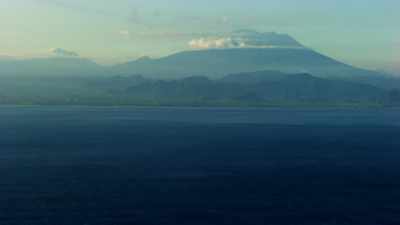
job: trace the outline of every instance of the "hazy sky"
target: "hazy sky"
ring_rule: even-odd
[[[231,31],[241,29],[254,29],[260,31],[274,31],[289,34],[305,45],[323,53],[355,65],[373,68],[391,68],[400,63],[400,0],[246,0],[96,0],[0,0],[0,57],[6,55],[25,57],[47,56],[52,51],[60,52],[64,50],[69,54],[77,53],[83,57],[91,58],[103,63],[112,63],[136,58],[145,55],[156,57],[187,49],[189,40],[203,37],[218,36],[222,37],[228,35]]]

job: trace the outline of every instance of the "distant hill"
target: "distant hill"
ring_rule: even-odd
[[[320,76],[328,76],[339,70],[350,70],[351,67],[328,58],[308,49],[299,48],[233,48],[229,49],[213,49],[188,51],[182,52],[158,59],[150,59],[134,61],[115,66],[112,71],[119,74],[128,74],[134,71],[143,75],[161,78],[184,78],[182,77],[205,75],[215,79],[232,73],[249,72],[264,70],[272,70],[286,72],[312,72],[318,69]]]
[[[29,77],[22,79],[6,78],[0,84],[0,104],[54,104],[63,105],[67,104],[90,105],[145,105],[158,106],[162,105],[183,106],[310,106],[371,106],[400,105],[400,91],[395,89],[390,91],[369,85],[354,82],[315,77],[307,73],[292,74],[270,71],[258,71],[260,72],[233,74],[214,80],[204,76],[195,76],[170,80],[150,79],[139,75],[125,76],[117,76],[59,77],[40,79]]]
[[[350,80],[375,85],[382,87],[400,87],[400,80],[393,82],[394,79],[378,72],[356,68],[333,59],[306,48],[234,48],[230,49],[213,49],[188,51],[182,52],[158,59],[153,59],[147,58],[138,60],[115,66],[111,70],[113,74],[130,74],[135,73],[150,77],[163,79],[180,78],[195,76],[206,76],[213,79],[222,77],[228,74],[269,70],[278,71],[285,73],[308,73],[320,78],[330,78]]]
[[[99,75],[104,74],[105,72],[104,68],[93,62],[87,59],[79,58],[53,57],[55,58],[44,58],[30,59],[18,60],[14,59],[0,60],[0,76],[8,76],[23,77],[27,76],[32,77],[63,76],[76,76]]]
[[[184,103],[211,104],[233,103],[254,105],[273,104],[325,104],[353,104],[357,103],[364,104],[377,104],[385,102],[388,92],[372,86],[345,81],[333,80],[322,78],[318,78],[308,74],[285,74],[280,72],[266,71],[263,72],[232,74],[217,80],[211,80],[202,76],[184,78],[179,80],[163,81],[155,81],[133,86],[126,91],[133,96],[138,96],[149,101],[176,104]]]
[[[181,78],[193,76],[206,76],[212,79],[220,78],[229,74],[271,70],[272,71],[279,71],[283,73],[307,73],[312,74],[317,77],[347,80],[375,85],[389,89],[400,87],[400,79],[393,78],[384,73],[357,68],[334,59],[319,53],[314,50],[305,47],[299,42],[287,34],[280,34],[272,32],[262,33],[250,30],[239,30],[230,34],[229,38],[219,39],[225,42],[222,48],[201,48],[205,46],[199,45],[200,49],[181,52],[164,57],[155,59],[147,57],[115,66],[110,69],[110,73],[120,75],[141,74],[147,77],[162,79]]]
[[[290,77],[294,74],[289,74],[278,71],[258,71],[256,72],[252,72],[233,74],[228,75],[224,77],[219,80],[221,82],[235,84],[251,85],[270,82],[276,82]]]
[[[210,40],[205,39],[193,40],[193,47],[197,47],[197,50],[184,51],[167,56],[155,59],[148,57],[143,57],[137,60],[109,67],[103,67],[87,59],[77,57],[60,57],[18,60],[6,58],[0,60],[0,77],[67,77],[119,77],[119,80],[114,80],[109,84],[103,83],[104,88],[108,85],[114,86],[118,83],[130,84],[126,78],[132,75],[139,75],[147,78],[167,80],[203,76],[213,80],[224,78],[225,80],[238,78],[225,77],[230,74],[245,74],[250,77],[240,76],[243,81],[247,80],[248,84],[256,83],[260,80],[267,81],[272,81],[283,74],[311,74],[316,78],[326,78],[332,80],[352,82],[371,85],[388,90],[395,89],[400,89],[400,79],[381,72],[357,68],[326,56],[306,47],[289,35],[270,32],[262,33],[250,30],[240,30],[231,33],[228,37],[222,37],[222,39]],[[264,71],[262,77],[252,73],[257,71]],[[208,41],[217,43],[208,45],[203,43]],[[63,52],[61,48],[54,51]],[[271,74],[265,71],[272,71]]]

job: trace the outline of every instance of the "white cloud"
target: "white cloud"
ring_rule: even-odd
[[[65,49],[57,48],[52,48],[51,50],[50,48],[50,53],[54,55],[54,56],[63,57],[79,57],[79,54],[75,52],[66,50]]]
[[[221,17],[221,22],[224,24],[228,23],[230,21],[229,17],[225,16]]]
[[[240,43],[236,41],[229,37],[227,38],[204,38],[194,39],[189,42],[189,46],[192,48],[197,49],[201,49],[220,48],[231,48],[240,47],[242,43]]]
[[[128,35],[131,33],[127,30],[121,30],[119,33],[122,35]]]
[[[125,37],[129,37],[130,36],[130,32],[127,30],[121,30],[120,29],[119,34]]]
[[[225,37],[203,37],[196,39],[194,39],[189,42],[189,46],[194,49],[226,48],[303,48],[303,46],[295,40],[288,35],[275,33],[271,32],[265,33],[260,33],[255,31],[249,30],[240,30],[224,36]]]

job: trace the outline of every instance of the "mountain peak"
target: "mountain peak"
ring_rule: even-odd
[[[203,37],[196,39],[191,40],[189,43],[190,47],[196,49],[215,49],[238,48],[304,48],[304,46],[287,34],[282,34],[274,32],[259,32],[252,30],[238,30],[232,32],[229,34],[222,35],[211,37]]]
[[[137,62],[145,62],[150,61],[153,59],[151,57],[147,56],[141,56],[143,57],[139,57],[136,61]]]
[[[299,43],[299,42],[289,35],[275,32],[260,32],[252,30],[245,29],[243,30],[237,30],[232,32],[232,37],[241,41],[242,42],[246,43],[246,45],[253,46],[258,47],[256,46],[263,47],[304,47],[303,45]]]

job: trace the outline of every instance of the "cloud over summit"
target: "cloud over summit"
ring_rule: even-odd
[[[52,48],[51,50],[50,48],[50,53],[55,56],[60,57],[79,57],[79,54],[73,51],[66,50],[61,48]]]
[[[303,46],[298,42],[294,39],[288,35],[284,34],[280,34],[272,32],[262,33],[250,30],[239,30],[227,35],[222,36],[218,37],[203,37],[196,39],[194,39],[189,42],[189,46],[194,49],[226,48],[285,48],[302,48]]]
[[[227,38],[204,38],[194,39],[189,42],[189,46],[192,48],[196,49],[200,49],[219,48],[231,48],[240,47],[241,43],[238,42],[229,37],[225,37]]]

